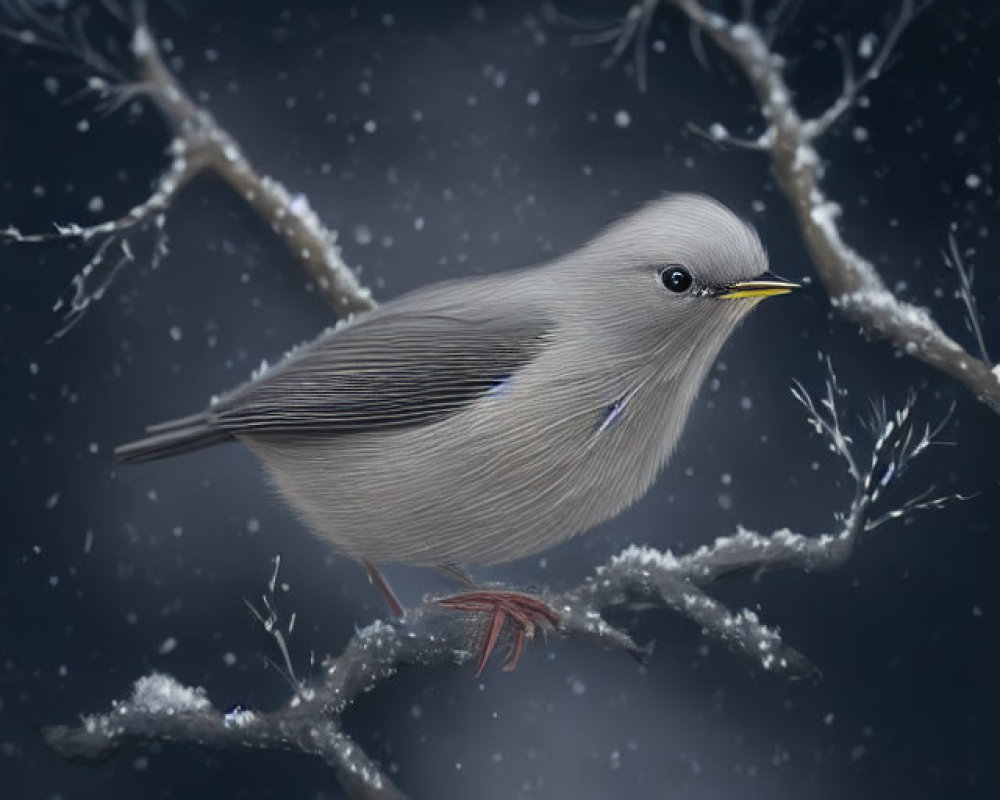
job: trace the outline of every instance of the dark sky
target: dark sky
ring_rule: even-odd
[[[919,418],[934,421],[956,405],[945,439],[899,480],[896,501],[927,488],[977,495],[965,503],[882,528],[839,571],[731,579],[716,594],[731,605],[751,607],[824,670],[822,682],[789,682],[702,638],[692,624],[659,610],[624,619],[640,641],[658,641],[650,664],[556,640],[533,645],[516,674],[452,667],[402,674],[356,704],[347,727],[406,791],[419,798],[948,798],[997,796],[998,635],[997,540],[1000,419],[950,380],[860,333],[835,313],[815,284],[800,295],[764,304],[726,347],[703,390],[674,460],[646,499],[617,519],[542,556],[474,574],[527,586],[567,587],[629,542],[685,549],[737,528],[830,532],[852,489],[841,465],[809,428],[788,389],[793,378],[818,391],[825,375],[818,353],[829,354],[846,389],[847,425],[861,448],[868,441],[858,418],[877,397],[898,405],[913,387]],[[189,187],[168,214],[169,256],[153,271],[148,239],[134,239],[137,256],[73,330],[52,341],[62,321],[51,309],[93,249],[63,245],[0,247],[0,453],[0,770],[5,796],[21,798],[334,798],[339,788],[323,766],[301,756],[134,746],[99,768],[67,764],[44,748],[39,729],[106,707],[154,668],[204,687],[219,706],[275,707],[288,689],[266,660],[278,655],[243,603],[259,596],[280,553],[283,608],[298,614],[292,656],[306,673],[311,653],[337,652],[354,630],[384,612],[360,568],[315,541],[271,491],[250,453],[232,446],[138,467],[116,467],[111,450],[150,423],[193,411],[333,321],[281,244],[226,187],[205,178]],[[678,15],[664,10],[653,25],[648,92],[640,94],[624,65],[602,70],[603,48],[572,46],[572,29],[546,21],[540,2],[500,3],[156,3],[149,13],[187,88],[235,135],[256,167],[306,195],[325,222],[340,231],[345,258],[382,300],[431,281],[531,264],[567,251],[628,210],[667,190],[703,190],[725,201],[758,226],[776,272],[797,280],[815,276],[791,216],[760,154],[718,148],[688,131],[688,122],[747,131],[759,121],[743,79],[709,45],[707,69],[698,64]],[[996,156],[1000,135],[999,13],[995,2],[942,2],[925,9],[904,36],[892,67],[822,145],[828,194],[844,206],[844,237],[875,262],[901,297],[929,308],[951,336],[974,347],[942,252],[951,225],[975,268],[987,344],[1000,353]],[[40,231],[55,222],[93,223],[141,201],[165,160],[166,129],[147,105],[99,115],[67,62],[8,47],[0,51],[0,225]],[[893,3],[806,3],[779,43],[803,111],[816,113],[834,95],[840,76],[832,36],[882,34]],[[451,586],[429,571],[388,569],[406,601]],[[565,1],[558,8],[586,20],[611,20],[626,3]],[[99,17],[90,28],[94,46],[103,49],[123,31]]]

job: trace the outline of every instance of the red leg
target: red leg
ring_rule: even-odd
[[[506,613],[498,607],[493,610],[486,636],[483,645],[480,657],[477,663],[476,678],[481,675],[502,631],[506,621]]]
[[[479,590],[442,598],[437,601],[444,608],[489,616],[482,639],[482,649],[477,665],[477,677],[481,674],[492,653],[507,622],[511,624],[511,644],[508,656],[503,666],[503,671],[512,671],[518,664],[526,641],[531,641],[538,630],[546,631],[553,630],[559,625],[560,617],[556,612],[538,598],[518,592],[499,590]]]
[[[534,633],[533,629],[526,630],[520,627],[516,627],[513,633],[514,640],[506,660],[502,667],[503,671],[508,672],[513,671],[516,667],[520,659],[523,652],[524,643],[526,638],[531,639]]]
[[[404,609],[390,586],[383,575],[373,563],[365,559],[363,563],[368,573],[369,579],[380,591],[389,606],[391,613],[398,619],[402,619],[404,615]]]

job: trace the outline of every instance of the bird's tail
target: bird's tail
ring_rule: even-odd
[[[146,429],[150,436],[115,448],[115,455],[121,462],[136,463],[155,460],[196,450],[215,444],[233,439],[232,434],[215,426],[207,413],[203,412],[197,414],[158,424]]]

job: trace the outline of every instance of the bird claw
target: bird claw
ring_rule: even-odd
[[[539,630],[544,632],[556,629],[560,621],[559,615],[540,599],[524,593],[500,590],[479,590],[457,594],[438,599],[437,603],[444,608],[478,614],[489,614],[475,676],[481,675],[508,621],[512,624],[511,643],[501,670],[509,672],[515,669],[523,653],[525,642],[531,641]]]

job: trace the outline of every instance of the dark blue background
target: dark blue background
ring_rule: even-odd
[[[787,389],[793,377],[818,390],[824,376],[817,352],[830,353],[849,392],[851,432],[871,396],[898,402],[915,386],[921,415],[934,420],[957,403],[947,439],[901,480],[897,499],[925,488],[980,494],[966,503],[881,529],[838,572],[731,580],[717,589],[725,601],[754,608],[825,671],[820,684],[785,681],[702,639],[692,625],[663,611],[623,620],[659,645],[650,666],[557,640],[533,646],[515,675],[447,668],[402,674],[360,701],[348,716],[349,731],[417,798],[995,797],[998,710],[996,532],[1000,419],[948,379],[858,334],[815,289],[764,305],[725,349],[705,388],[676,457],[648,498],[620,518],[542,557],[476,574],[532,585],[567,586],[630,541],[684,549],[743,526],[828,532],[852,493],[841,466],[808,427]],[[269,708],[285,700],[288,688],[264,660],[278,654],[242,602],[264,590],[274,553],[282,556],[282,607],[298,614],[291,650],[301,671],[383,610],[361,569],[316,542],[276,499],[249,453],[233,446],[141,467],[118,468],[110,451],[150,423],[191,411],[332,321],[283,245],[223,185],[202,178],[169,211],[170,256],[153,272],[143,254],[67,337],[48,342],[61,323],[50,307],[90,252],[62,245],[0,248],[0,453],[0,778],[5,798],[337,797],[337,784],[321,763],[289,754],[206,752],[182,746],[133,747],[100,768],[65,764],[43,747],[39,728],[107,708],[140,675],[156,669],[205,687],[216,704]],[[719,121],[738,133],[759,122],[744,80],[709,46],[710,71],[698,66],[679,16],[668,10],[656,17],[647,94],[640,94],[624,68],[600,69],[605,50],[570,46],[571,30],[545,23],[539,3],[275,3],[154,4],[152,25],[172,43],[182,81],[239,140],[256,167],[308,196],[379,299],[437,279],[521,266],[572,248],[610,221],[664,190],[706,190],[758,225],[776,271],[796,279],[814,272],[762,155],[716,148],[685,128]],[[948,332],[971,347],[953,277],[939,258],[951,222],[973,255],[988,344],[1000,353],[996,161],[1000,99],[996,3],[933,3],[904,35],[895,65],[820,147],[831,166],[824,186],[844,207],[844,236],[875,262],[903,297],[930,307]],[[45,230],[53,221],[94,222],[140,201],[163,163],[168,134],[149,107],[100,117],[79,93],[80,77],[8,47],[0,64],[0,224]],[[803,111],[816,113],[836,92],[840,74],[831,36],[883,31],[894,4],[808,2],[780,42]],[[409,601],[447,585],[429,572],[389,569]],[[625,3],[563,3],[580,17],[611,19]],[[58,73],[61,87],[54,97],[42,81]],[[97,45],[114,27],[97,21]],[[105,211],[87,212],[96,195]]]

